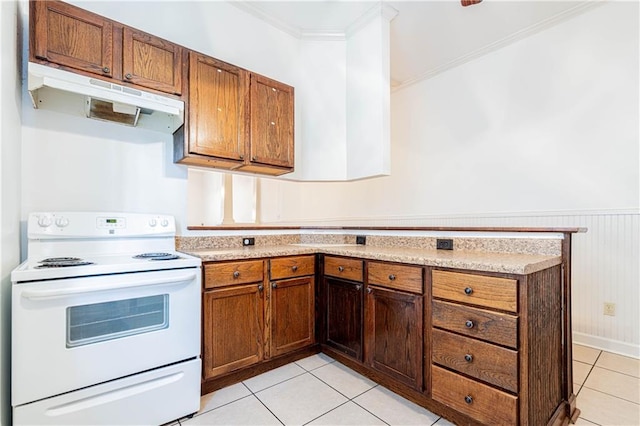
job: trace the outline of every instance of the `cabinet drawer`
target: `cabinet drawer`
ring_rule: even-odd
[[[363,261],[354,259],[326,256],[324,260],[324,274],[330,276],[338,277],[350,280],[361,282],[363,281]]]
[[[238,261],[230,262],[205,264],[204,268],[205,272],[204,283],[205,288],[213,288],[246,283],[258,282],[263,280],[263,260],[255,260],[253,261]]]
[[[314,275],[315,271],[315,261],[314,263],[315,256],[311,255],[312,256],[303,256],[291,257],[277,258],[270,260],[270,279],[273,280],[310,275]]]
[[[435,366],[432,369],[432,395],[433,399],[453,408],[485,424],[502,425],[517,425],[517,412],[518,398],[483,384]]]
[[[516,393],[518,389],[517,351],[507,349],[477,340],[440,330],[434,329],[432,335],[432,358],[433,362],[500,387],[512,392]]]
[[[447,302],[433,301],[432,308],[432,326],[441,328],[483,340],[517,349],[517,317],[511,315],[474,308]]]
[[[374,262],[369,262],[368,267],[368,283],[370,284],[383,286],[389,288],[421,294],[423,290],[422,283],[422,267],[398,265]]]
[[[432,281],[433,297],[445,299],[513,312],[517,312],[517,280],[487,276],[435,270],[432,273]]]

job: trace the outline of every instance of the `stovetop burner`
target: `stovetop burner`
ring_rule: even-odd
[[[180,259],[180,256],[173,254],[164,252],[160,252],[156,253],[152,252],[150,253],[144,253],[134,256],[134,258],[142,259],[157,260],[169,260]]]
[[[82,259],[75,257],[56,257],[52,258],[49,258],[39,261],[39,265],[35,267],[36,269],[49,268],[56,268],[78,266],[92,265],[95,262],[86,261]]]

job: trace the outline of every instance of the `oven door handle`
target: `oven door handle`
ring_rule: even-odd
[[[147,286],[166,285],[177,285],[188,284],[197,278],[196,273],[192,273],[168,278],[163,278],[138,281],[131,283],[110,283],[90,286],[65,288],[49,290],[26,290],[22,291],[21,296],[28,299],[45,299],[62,297],[79,294],[127,288]]]

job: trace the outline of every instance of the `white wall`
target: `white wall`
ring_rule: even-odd
[[[391,94],[392,133],[391,176],[347,183],[314,183],[287,185],[269,179],[262,187],[264,222],[296,222],[322,224],[401,225],[466,224],[572,226],[596,225],[597,231],[575,237],[574,264],[591,270],[574,270],[574,292],[598,295],[592,299],[574,298],[574,331],[593,337],[589,342],[630,354],[640,355],[640,328],[637,310],[626,305],[627,300],[639,301],[638,251],[639,235],[632,224],[623,231],[603,230],[595,216],[607,218],[632,216],[631,223],[636,223],[640,206],[639,125],[639,57],[638,4],[634,2],[610,2],[480,58]],[[602,302],[617,301],[622,308],[615,319],[602,317]]]
[[[19,222],[20,218],[20,150],[21,143],[20,120],[21,91],[18,65],[20,61],[18,21],[18,3],[14,1],[0,1],[0,94],[0,167],[0,229],[1,233],[0,246],[0,425],[10,425],[10,346],[11,270],[19,264],[20,256],[19,244],[20,232]]]

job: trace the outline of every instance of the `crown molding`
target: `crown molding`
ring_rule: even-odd
[[[439,66],[428,70],[411,78],[401,81],[395,81],[390,90],[394,92],[417,83],[431,78],[448,70],[466,63],[513,43],[552,27],[571,18],[608,2],[608,0],[587,0],[558,14],[509,35],[497,41],[482,47]]]

